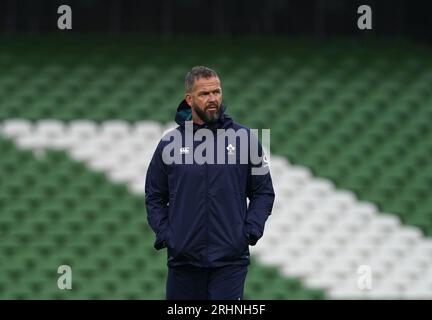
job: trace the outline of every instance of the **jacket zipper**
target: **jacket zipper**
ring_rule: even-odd
[[[207,162],[204,163],[205,169],[205,202],[206,222],[206,265],[208,268],[209,264],[209,248],[208,250],[209,244],[209,221],[208,202],[208,166]],[[205,127],[207,128],[207,124]]]

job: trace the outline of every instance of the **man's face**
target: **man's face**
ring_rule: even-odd
[[[222,91],[219,78],[215,77],[209,78],[200,78],[195,81],[192,91],[186,94],[185,98],[187,103],[191,106],[193,115],[198,116],[203,122],[208,123],[212,123],[217,122],[220,116],[221,111],[222,95]]]

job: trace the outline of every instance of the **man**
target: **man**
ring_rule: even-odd
[[[171,132],[171,136],[180,135],[180,144],[173,148],[168,146],[173,142],[165,137],[159,143],[150,163],[146,177],[145,193],[148,221],[157,236],[154,246],[157,250],[167,247],[168,253],[168,274],[166,288],[166,299],[242,299],[245,280],[249,263],[249,245],[255,245],[264,232],[264,225],[272,209],[275,195],[269,170],[260,174],[254,174],[252,170],[264,165],[263,161],[254,164],[249,156],[246,163],[231,163],[241,157],[237,151],[241,147],[234,143],[226,144],[226,139],[217,139],[224,130],[234,132],[244,131],[249,139],[253,141],[250,129],[236,123],[225,112],[226,107],[222,102],[222,92],[220,80],[215,71],[203,66],[196,66],[185,77],[185,98],[177,108],[176,121],[179,126]],[[209,144],[204,156],[211,161],[204,161],[192,153],[205,143]],[[198,136],[200,132],[206,132],[200,138],[187,142],[188,132]],[[166,160],[174,155],[181,158],[181,163]],[[260,159],[265,159],[261,145],[257,142]],[[216,153],[214,146],[220,147],[222,142],[222,147]],[[189,162],[184,159],[189,156],[194,156]],[[217,162],[218,154],[224,163]]]

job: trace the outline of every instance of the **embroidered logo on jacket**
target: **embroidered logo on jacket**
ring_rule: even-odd
[[[234,155],[235,154],[234,152],[236,148],[231,144],[230,143],[226,149],[228,150],[228,154],[230,155]]]
[[[189,147],[181,147],[180,150],[180,154],[189,154]]]

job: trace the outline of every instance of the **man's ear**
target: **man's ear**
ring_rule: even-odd
[[[192,106],[192,97],[190,93],[186,93],[185,95],[185,99],[186,103],[190,106]]]

